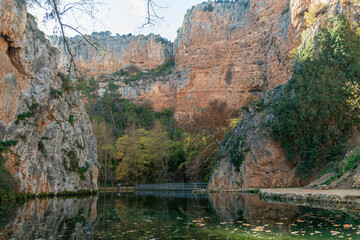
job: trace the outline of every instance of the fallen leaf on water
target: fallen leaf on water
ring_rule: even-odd
[[[264,230],[264,227],[263,226],[259,226],[254,229],[251,229],[251,231],[254,231],[259,232]]]

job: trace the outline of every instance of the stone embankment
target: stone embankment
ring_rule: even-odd
[[[303,205],[309,205],[320,204],[320,205],[325,203],[330,204],[335,204],[334,206],[339,204],[344,205],[351,205],[353,208],[360,209],[360,190],[339,189],[323,190],[316,190],[297,188],[280,188],[278,189],[251,189],[241,191],[243,192],[249,192],[258,193],[261,198],[267,200],[271,200],[289,203],[293,203]]]

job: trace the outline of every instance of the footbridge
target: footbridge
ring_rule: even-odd
[[[180,198],[199,199],[208,199],[209,197],[210,196],[206,193],[207,194],[201,193],[194,193],[191,191],[183,191],[163,190],[141,190],[137,191],[137,189],[134,193],[136,194],[134,195],[145,196],[165,197],[168,198]]]
[[[163,190],[184,191],[191,191],[196,190],[207,189],[208,185],[208,183],[206,182],[199,182],[195,183],[168,183],[148,184],[136,184],[135,186],[135,190]]]

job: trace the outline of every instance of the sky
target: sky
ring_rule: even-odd
[[[96,21],[88,17],[80,14],[76,14],[77,24],[73,17],[70,16],[64,20],[79,28],[78,29],[82,33],[89,34],[93,32],[109,31],[114,34],[118,33],[119,35],[131,33],[135,35],[153,33],[158,34],[174,42],[177,33],[177,29],[181,27],[186,11],[195,5],[203,2],[206,0],[156,0],[158,5],[166,8],[157,8],[157,14],[164,19],[159,21],[153,26],[148,26],[142,27],[146,20],[146,0],[101,0],[103,3],[96,6],[95,17]],[[54,33],[54,23],[48,21],[44,23],[43,18],[45,12],[41,9],[33,8],[28,10],[37,18],[37,21],[41,30],[50,35]],[[67,30],[67,33],[70,37],[76,35],[76,32]],[[69,2],[72,0],[65,0]]]

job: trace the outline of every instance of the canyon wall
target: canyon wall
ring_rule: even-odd
[[[285,156],[285,152],[282,148],[280,142],[275,142],[271,136],[271,124],[275,118],[272,107],[261,110],[254,104],[250,104],[247,111],[244,112],[243,120],[239,123],[221,147],[221,151],[223,155],[213,172],[210,178],[209,185],[209,189],[228,189],[251,188],[280,187],[289,187],[302,186],[305,182],[297,176],[297,163],[289,161]],[[283,85],[265,94],[263,98],[265,105],[282,97],[283,89]],[[232,160],[239,156],[243,157],[241,164],[236,167]]]
[[[60,54],[57,48],[52,47],[49,41],[42,32],[38,30],[34,18],[26,12],[26,5],[25,0],[0,0],[0,138],[2,144],[11,142],[15,144],[5,156],[6,160],[5,165],[18,183],[19,191],[33,194],[68,191],[86,190],[97,191],[97,183],[99,164],[97,160],[97,147],[91,124],[87,115],[82,98],[78,92],[64,89],[64,82],[56,76]]]
[[[262,0],[256,1],[240,0],[231,2],[217,3],[206,2],[196,6],[187,12],[182,26],[179,30],[177,38],[174,45],[176,64],[179,69],[187,69],[191,71],[190,80],[186,88],[179,89],[177,96],[177,111],[187,113],[191,107],[187,103],[188,98],[196,99],[200,107],[205,107],[211,100],[216,99],[227,101],[230,107],[239,109],[250,99],[259,98],[263,92],[286,82],[291,77],[291,70],[290,51],[300,44],[300,34],[304,26],[303,14],[306,9],[306,4],[294,4],[294,1],[286,0]]]
[[[80,69],[91,75],[101,75],[105,73],[113,73],[129,65],[134,65],[139,67],[142,69],[152,69],[157,67],[163,63],[165,59],[172,56],[173,48],[173,44],[169,41],[157,35],[152,34],[145,36],[141,35],[135,36],[130,34],[128,35],[120,35],[112,36],[110,32],[103,32],[94,34],[85,37],[94,45],[92,47],[83,37],[79,36],[72,37],[67,39],[76,61]],[[66,48],[60,37],[50,37],[53,45],[59,48],[63,53],[60,59],[61,66],[68,62],[68,57],[66,54]]]
[[[298,161],[289,161],[279,141],[275,141],[272,135],[272,124],[278,120],[274,110],[274,105],[278,104],[282,101],[291,101],[282,99],[286,93],[284,90],[287,84],[285,84],[269,91],[263,94],[263,97],[257,102],[250,104],[244,114],[243,119],[237,125],[221,147],[222,156],[212,174],[210,178],[209,185],[209,189],[229,189],[252,188],[283,187],[294,187],[303,186],[307,184],[317,176],[314,176],[310,179],[299,176],[298,169]],[[298,54],[302,54],[302,48],[307,44],[317,44],[314,39],[321,30],[320,26],[325,25],[327,19],[333,16],[337,13],[345,14],[351,18],[356,17],[351,21],[358,21],[358,16],[352,15],[355,13],[349,2],[338,0],[314,1],[297,1],[293,0],[291,6],[296,6],[295,2],[303,2],[313,9],[317,8],[314,22],[303,35],[303,40]],[[358,186],[359,170],[352,172],[345,186],[345,176],[337,182],[343,180],[343,187],[353,187]],[[357,133],[353,130],[353,139],[347,143],[347,148],[351,148],[360,144],[356,137]],[[296,97],[296,89],[292,88],[291,94],[294,100]],[[328,178],[333,176],[337,173],[326,174]],[[323,183],[326,179],[322,178],[317,184]],[[301,69],[301,64],[296,64],[297,69]],[[295,58],[295,62],[299,59],[299,55]],[[282,109],[282,111],[288,111],[288,109]],[[335,187],[342,187],[339,184]],[[303,79],[305,84],[307,79]]]
[[[187,12],[182,26],[178,31],[178,36],[174,44],[174,53],[176,68],[175,72],[180,73],[181,78],[172,77],[167,81],[154,81],[146,86],[139,84],[139,91],[135,94],[135,98],[147,99],[152,101],[156,110],[165,107],[174,106],[178,116],[189,114],[207,106],[210,101],[217,99],[227,102],[231,108],[239,109],[245,104],[254,99],[261,97],[263,92],[288,81],[291,76],[291,50],[299,45],[301,32],[305,27],[304,14],[308,6],[308,1],[292,0],[262,0],[258,1],[241,0],[221,3],[208,2],[197,5]],[[163,105],[164,96],[172,100]],[[125,97],[134,98],[134,94],[130,96],[125,93]]]

